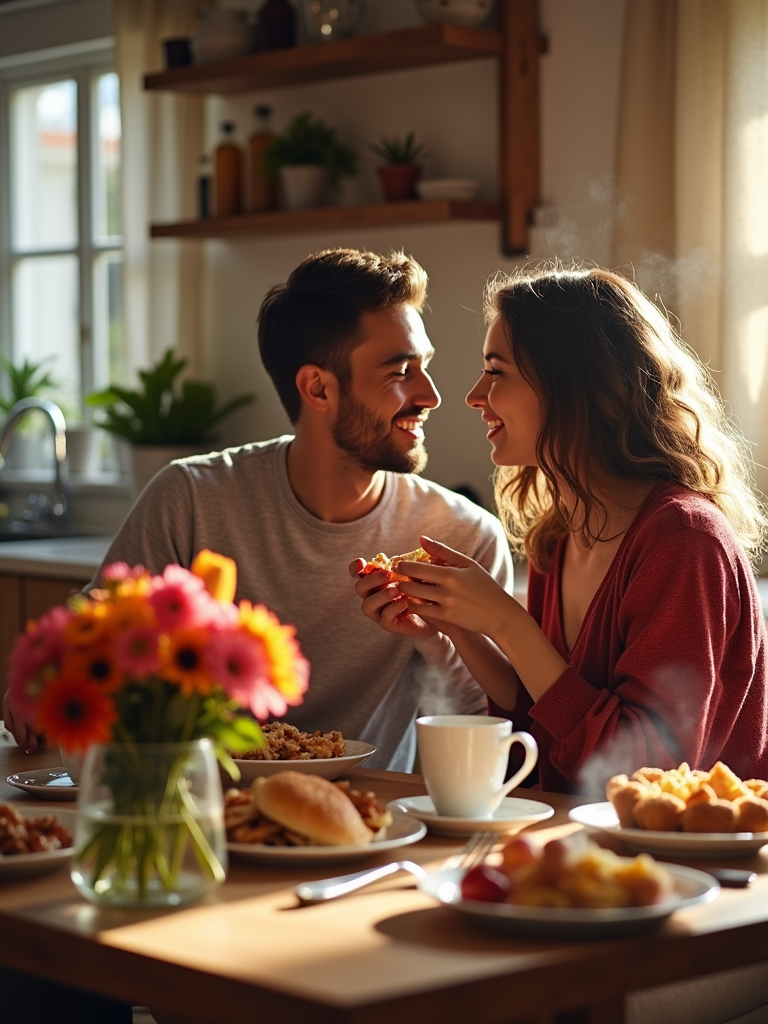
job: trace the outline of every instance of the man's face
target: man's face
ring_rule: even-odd
[[[362,315],[361,324],[364,341],[353,350],[350,357],[350,385],[342,389],[337,416],[333,431],[336,445],[367,471],[386,470],[399,473],[421,472],[427,463],[423,426],[430,409],[439,407],[440,397],[427,371],[428,365],[434,353],[419,313],[411,306],[400,306]]]

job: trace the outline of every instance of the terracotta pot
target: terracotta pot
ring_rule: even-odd
[[[413,199],[417,198],[415,189],[416,183],[422,172],[421,166],[413,164],[387,164],[376,168],[379,176],[385,201],[397,201]]]

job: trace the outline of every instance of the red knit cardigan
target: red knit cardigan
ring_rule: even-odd
[[[723,515],[708,499],[677,485],[659,484],[649,493],[626,534],[588,610],[573,649],[568,652],[563,636],[560,596],[563,543],[557,549],[554,569],[546,574],[529,570],[528,610],[569,666],[536,704],[521,684],[516,706],[505,712],[491,704],[491,713],[511,717],[515,728],[532,732],[540,747],[539,786],[546,791],[579,792],[601,799],[606,778],[648,765],[667,769],[687,760],[692,768],[709,769],[719,758],[743,778],[768,778],[768,697],[765,626],[757,586],[746,555]]]

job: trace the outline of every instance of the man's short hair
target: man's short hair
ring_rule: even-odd
[[[335,374],[341,386],[349,385],[351,352],[362,342],[360,325],[362,314],[408,304],[421,313],[426,299],[427,276],[420,264],[402,252],[392,252],[385,256],[353,249],[330,249],[311,255],[291,273],[286,283],[272,287],[263,300],[258,317],[258,339],[261,358],[292,424],[297,422],[301,411],[301,400],[296,384],[296,375],[303,365],[314,364]]]

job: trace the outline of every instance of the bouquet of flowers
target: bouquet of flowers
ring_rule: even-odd
[[[28,625],[26,633],[18,638],[10,658],[9,688],[19,712],[53,745],[72,753],[109,743],[101,779],[109,789],[109,811],[84,846],[77,842],[76,861],[89,867],[89,885],[97,886],[109,877],[111,887],[131,884],[144,894],[157,875],[166,891],[174,886],[188,845],[206,872],[221,881],[223,870],[195,816],[184,755],[178,752],[168,769],[159,773],[147,751],[159,744],[185,744],[208,737],[220,762],[235,778],[238,772],[227,751],[242,751],[264,742],[256,720],[234,712],[246,707],[257,721],[285,713],[288,705],[300,704],[308,684],[309,668],[297,645],[292,627],[281,624],[267,608],[244,601],[234,605],[236,570],[233,560],[202,550],[188,569],[169,564],[161,575],[152,576],[143,568],[117,563],[104,569],[100,589],[78,595]],[[160,818],[147,825],[149,806],[159,806]]]

